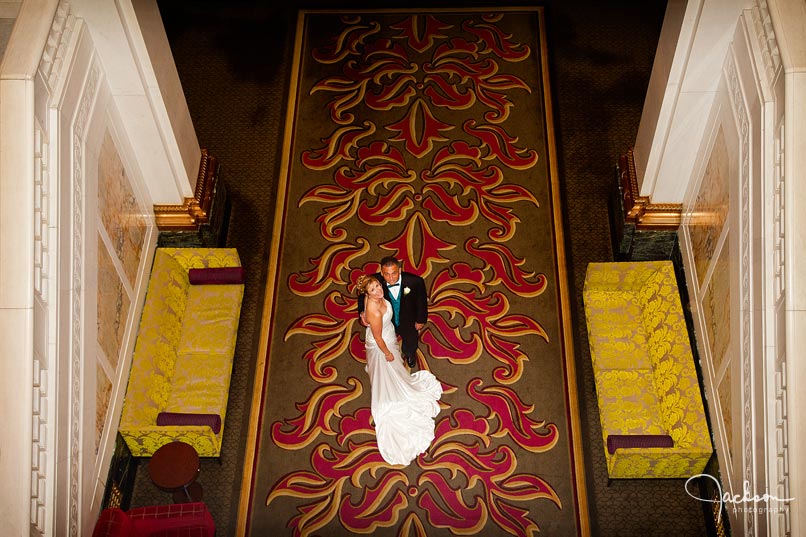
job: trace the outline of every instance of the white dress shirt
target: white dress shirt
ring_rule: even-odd
[[[389,293],[394,297],[392,298],[398,299],[402,285],[402,277],[397,280],[397,285],[393,284],[387,285]]]

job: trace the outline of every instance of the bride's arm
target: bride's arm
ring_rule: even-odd
[[[393,361],[394,357],[382,337],[382,314],[378,308],[371,305],[369,305],[366,310],[366,317],[369,324],[372,335],[375,340],[377,345],[384,355],[387,361]]]

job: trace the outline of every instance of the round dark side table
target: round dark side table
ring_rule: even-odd
[[[199,501],[203,500],[203,490],[200,484],[196,481],[200,471],[200,465],[198,453],[191,445],[183,442],[176,441],[164,445],[155,451],[148,464],[148,473],[155,486],[162,490],[173,493],[173,503],[181,503]]]

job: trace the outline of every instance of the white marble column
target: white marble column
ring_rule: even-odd
[[[806,471],[806,420],[799,415],[806,406],[806,299],[806,213],[803,209],[806,205],[806,4],[801,0],[770,0],[769,8],[780,50],[785,73],[785,198],[785,249],[787,332],[787,373],[788,397],[789,497],[794,498],[789,504],[792,535],[802,535],[806,530]]]
[[[33,127],[23,132],[10,132],[2,123],[0,128],[0,339],[3,343],[0,353],[0,404],[4,422],[0,436],[0,512],[4,535],[15,536],[27,535],[30,521],[31,479],[32,400],[31,396],[33,340],[33,287],[31,281],[33,270],[33,181],[21,180],[9,172],[32,168]],[[3,78],[0,82],[0,116],[3,120],[25,116],[33,117],[33,82]]]
[[[0,200],[0,342],[0,407],[4,421],[0,436],[0,516],[3,536],[30,536],[32,517],[32,478],[32,425],[34,256],[34,82],[33,75],[36,71],[57,2],[53,0],[37,0],[23,3],[4,56],[0,76]],[[22,35],[24,40],[14,38]]]

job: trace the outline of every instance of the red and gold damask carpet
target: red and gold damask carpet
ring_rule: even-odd
[[[293,83],[290,89],[283,166],[279,184],[258,366],[239,520],[239,534],[331,536],[361,534],[408,536],[467,535],[588,535],[558,184],[542,10],[536,7],[487,10],[300,12],[298,22]],[[430,449],[405,468],[386,465],[378,452],[370,414],[370,385],[364,369],[363,328],[358,324],[353,286],[359,275],[378,271],[378,259],[393,254],[404,261],[404,269],[424,277],[430,292],[430,318],[422,337],[420,365],[431,370],[443,384],[442,410],[436,419],[436,437]]]

